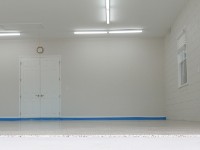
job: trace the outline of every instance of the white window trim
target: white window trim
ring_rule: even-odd
[[[177,55],[178,71],[178,88],[180,88],[184,87],[188,85],[188,71],[187,67],[188,69],[187,60],[188,60],[187,57],[187,47],[186,36],[186,32],[184,28],[179,35],[178,35],[176,39],[177,41]],[[184,51],[185,51],[186,57],[184,60],[186,60],[186,75],[187,75],[186,79],[186,83],[181,84],[181,78],[182,80],[181,76],[181,72],[179,64],[180,66],[179,55],[179,54],[183,52]],[[183,35],[184,37],[185,35],[185,39],[184,42],[180,42],[183,44],[179,45],[180,43],[179,39],[181,39]]]

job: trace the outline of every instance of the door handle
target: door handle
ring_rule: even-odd
[[[40,97],[44,97],[45,96],[41,94],[40,96],[39,94],[34,96]]]

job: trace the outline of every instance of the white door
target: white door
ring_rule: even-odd
[[[39,117],[40,115],[40,100],[39,96],[40,90],[40,66],[39,59],[37,58],[33,58],[29,59],[23,59],[20,61],[21,71],[20,84],[21,82],[21,92],[20,96],[21,100],[21,117]]]
[[[60,104],[60,63],[60,59],[58,58],[44,58],[42,59],[41,60],[41,117],[57,117],[59,116]]]
[[[37,117],[59,117],[60,111],[60,58],[56,57],[44,57],[40,58],[26,58],[21,59],[21,87],[21,117],[26,117],[30,118]]]

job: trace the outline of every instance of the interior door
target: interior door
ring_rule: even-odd
[[[54,58],[48,57],[46,58],[42,58],[41,61],[41,117],[58,117],[60,113],[60,59],[55,57]]]
[[[60,113],[60,62],[60,58],[58,57],[42,57],[38,58],[24,58],[20,60],[20,73],[21,71],[20,80],[20,95],[21,117],[24,118],[30,118],[51,117],[59,117]]]
[[[21,74],[20,79],[21,87],[20,85],[21,91],[20,90],[21,107],[21,117],[29,117],[33,118],[36,117],[40,117],[40,99],[39,95],[40,91],[40,66],[39,59],[37,58],[33,58],[29,59],[22,59],[20,62],[20,68]]]

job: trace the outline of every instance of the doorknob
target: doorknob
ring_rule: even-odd
[[[34,95],[38,97],[41,95],[37,94],[39,95]]]
[[[41,97],[45,96],[41,94],[40,97]]]

